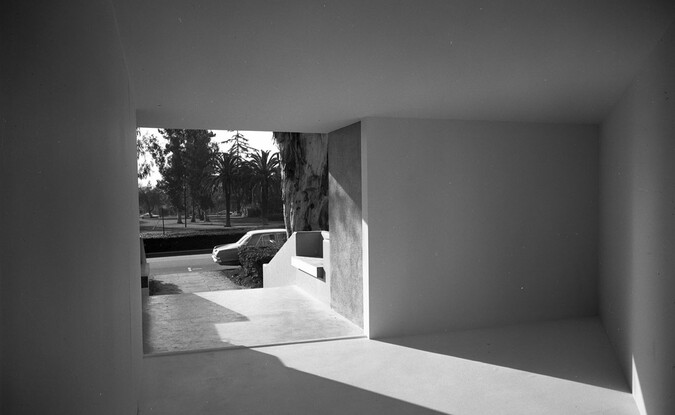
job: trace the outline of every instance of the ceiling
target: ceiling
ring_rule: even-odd
[[[513,121],[599,123],[634,77],[641,64],[674,19],[675,9],[669,1],[579,0],[490,0],[361,0],[305,1],[217,0],[114,0],[122,39],[133,84],[139,127],[157,127],[328,132],[369,116]]]

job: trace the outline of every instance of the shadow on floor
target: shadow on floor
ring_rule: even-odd
[[[144,378],[140,404],[140,414],[159,413],[168,415],[189,413],[210,414],[418,414],[430,415],[442,413],[421,406],[287,367],[276,357],[250,349],[235,349],[222,351],[150,357],[144,359]]]
[[[145,354],[164,352],[207,349],[216,345],[223,347],[231,347],[237,345],[224,341],[219,333],[213,329],[213,321],[223,324],[248,321],[247,317],[228,308],[205,299],[200,294],[180,294],[181,307],[176,307],[172,300],[177,296],[165,296],[151,297],[146,304],[152,304],[151,308],[146,306],[143,311],[143,350]]]
[[[169,353],[232,347],[246,347],[364,336],[362,329],[355,325],[297,287],[283,287],[240,290],[228,290],[147,297],[143,305],[143,327],[144,353]]]
[[[166,283],[158,279],[149,279],[149,296],[158,295],[163,295],[180,294],[184,292],[175,284],[171,283]]]
[[[471,330],[409,337],[378,339],[383,342],[439,354],[461,358],[558,378],[623,392],[630,392],[629,388],[602,325],[598,318],[588,318],[522,325],[490,329]]]

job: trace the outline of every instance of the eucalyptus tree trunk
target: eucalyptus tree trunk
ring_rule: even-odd
[[[321,230],[328,230],[328,143],[326,134],[315,134],[274,132],[274,138],[279,147],[279,154],[282,184],[282,194],[285,226],[289,236],[296,231]]]

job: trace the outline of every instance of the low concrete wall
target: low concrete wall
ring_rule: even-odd
[[[322,257],[323,245],[323,238],[320,231],[315,232],[297,232],[293,234],[275,256],[269,264],[265,264],[263,268],[263,287],[266,288],[295,285],[325,304],[330,305],[330,275],[326,272],[326,280],[322,281],[302,271],[291,265],[291,257],[297,256]]]

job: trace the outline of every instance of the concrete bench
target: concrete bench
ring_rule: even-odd
[[[325,276],[324,263],[323,258],[312,257],[304,256],[291,256],[291,265],[298,269],[323,281],[325,281]]]

